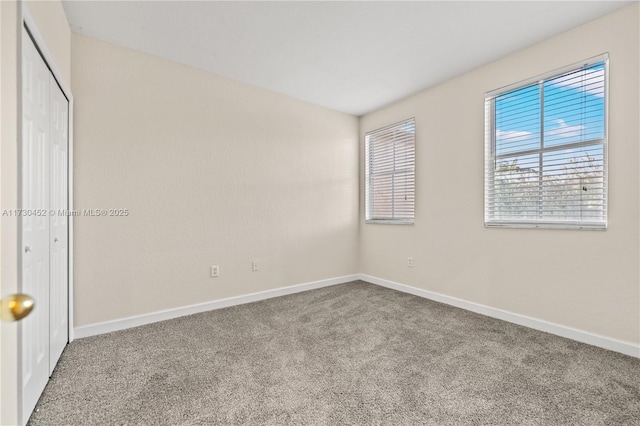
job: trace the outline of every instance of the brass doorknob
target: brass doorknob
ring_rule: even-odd
[[[34,306],[34,301],[30,296],[23,294],[12,294],[0,300],[0,319],[7,321],[19,321],[28,315],[32,310]]]

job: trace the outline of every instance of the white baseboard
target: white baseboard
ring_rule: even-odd
[[[160,311],[103,322],[74,327],[74,339],[97,335],[130,328],[184,316],[262,300],[306,291],[353,281],[359,279],[359,274],[350,275],[285,287],[239,296],[216,300],[188,306]]]
[[[638,358],[640,358],[640,344],[619,340],[534,318],[475,303],[406,285],[360,273],[359,278],[367,282],[414,295],[474,312],[487,316],[570,339]]]
[[[484,315],[552,334],[635,357],[640,359],[640,344],[615,339],[530,317],[414,287],[384,279],[364,274],[355,274],[269,290],[187,306],[98,323],[74,327],[74,339],[97,335],[139,326],[184,316],[267,299],[344,283],[356,280],[362,280],[367,282],[453,306]]]

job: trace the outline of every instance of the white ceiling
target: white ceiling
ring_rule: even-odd
[[[326,2],[162,1],[145,2],[133,1],[64,1],[64,7],[72,31],[164,58],[350,114],[361,115],[403,98],[414,93],[634,2],[602,1],[571,1],[451,2],[441,1],[405,2],[387,1]]]

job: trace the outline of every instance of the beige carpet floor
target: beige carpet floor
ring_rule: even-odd
[[[28,424],[33,425],[178,425],[235,424],[286,425],[290,424],[351,425],[640,425],[640,360],[359,281],[181,318],[72,342],[66,349]]]

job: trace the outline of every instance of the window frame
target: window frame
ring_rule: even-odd
[[[365,178],[365,223],[369,224],[413,225],[415,221],[415,208],[416,182],[415,178],[416,174],[416,130],[415,117],[411,117],[406,119],[366,132],[364,138],[364,148],[365,168],[364,172]],[[373,197],[370,189],[375,173],[370,173],[370,144],[368,138],[372,135],[386,131],[395,127],[400,127],[408,123],[412,123],[413,127],[413,209],[411,218],[395,218],[385,217],[379,218],[371,217],[373,210]]]
[[[608,212],[609,208],[608,193],[608,173],[609,169],[608,162],[609,100],[609,56],[607,52],[579,62],[508,85],[485,93],[485,125],[484,186],[484,224],[486,228],[523,228],[585,230],[606,230],[608,226]],[[582,222],[560,221],[554,222],[547,219],[506,220],[492,218],[490,212],[489,192],[495,188],[496,160],[496,119],[495,102],[496,98],[503,94],[536,84],[543,84],[547,81],[573,71],[599,63],[603,63],[604,69],[604,86],[603,137],[591,139],[586,141],[562,144],[551,147],[542,146],[536,149],[529,149],[508,153],[519,155],[527,153],[543,155],[544,153],[599,144],[603,147],[603,187],[604,192],[603,201],[603,210],[604,222]],[[545,105],[541,102],[541,108]]]

